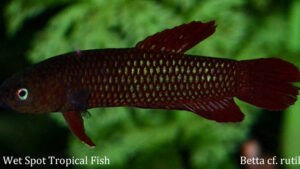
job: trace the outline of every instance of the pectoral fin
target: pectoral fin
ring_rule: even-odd
[[[79,112],[73,111],[69,111],[71,112],[67,112],[63,113],[63,115],[70,128],[74,135],[78,137],[82,142],[91,147],[95,147],[96,146],[86,134],[84,128],[83,120],[81,116],[81,113]]]
[[[75,91],[70,90],[67,94],[67,101],[65,106],[67,110],[71,110],[75,111],[86,112],[87,108],[87,104],[89,96],[90,96],[90,92],[88,91]]]

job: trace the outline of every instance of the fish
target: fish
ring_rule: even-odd
[[[293,64],[278,58],[261,58],[241,61],[225,58],[218,58],[185,54],[185,52],[213,34],[216,29],[215,21],[206,22],[194,21],[155,34],[137,43],[135,47],[127,48],[92,49],[68,53],[52,57],[13,75],[0,86],[0,105],[21,113],[40,114],[55,112],[61,112],[72,133],[88,146],[95,147],[93,141],[86,135],[82,115],[86,114],[90,108],[105,107],[131,107],[168,110],[179,110],[192,112],[209,120],[226,123],[242,122],[244,115],[233,99],[236,98],[261,108],[276,111],[283,110],[296,102],[299,88],[292,84],[300,81],[300,74],[298,68]]]

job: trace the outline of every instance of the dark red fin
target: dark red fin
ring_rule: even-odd
[[[219,122],[239,122],[243,120],[244,119],[244,115],[240,110],[238,106],[234,102],[232,97],[229,97],[217,100],[204,101],[200,101],[193,103],[188,103],[181,105],[187,110],[195,113],[207,119],[212,120]]]
[[[71,90],[67,92],[67,101],[65,106],[67,110],[73,110],[81,112],[86,112],[88,99],[90,95],[90,92],[88,91],[71,91]]]
[[[72,111],[71,112],[67,112],[63,113],[63,115],[70,128],[74,135],[78,137],[82,142],[91,147],[95,147],[96,146],[91,140],[85,133],[83,121],[80,112]]]
[[[291,83],[300,81],[300,73],[297,67],[290,63],[277,58],[271,58],[267,59],[258,59],[254,60],[242,61],[239,63],[241,72],[244,72],[244,75],[239,78],[244,80],[240,82],[241,84],[240,95],[236,97],[246,102],[250,103],[256,106],[270,110],[282,110],[293,104],[297,99],[298,92],[299,88],[296,87]]]
[[[165,52],[184,53],[191,48],[214,33],[215,31],[215,21],[207,22],[208,23],[196,22],[195,21],[188,24],[184,24],[176,27],[172,29],[168,29],[161,32],[148,37],[144,40],[140,42],[136,45],[136,48],[140,49],[144,49],[153,50],[159,52]]]

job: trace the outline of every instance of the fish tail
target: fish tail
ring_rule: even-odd
[[[237,97],[238,98],[253,105],[270,110],[282,110],[293,104],[297,100],[298,90],[300,89],[291,83],[300,81],[300,73],[297,67],[293,65],[293,64],[277,58],[269,58],[267,59],[260,59],[240,61],[239,64],[239,81],[240,86],[239,87],[240,91]]]

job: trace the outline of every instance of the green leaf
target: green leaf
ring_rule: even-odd
[[[59,0],[61,1],[45,0],[42,1],[38,0],[31,0],[30,3],[26,0],[13,0],[15,1],[10,1],[10,2],[7,6],[5,12],[7,24],[7,32],[9,36],[13,36],[16,32],[22,28],[22,26],[26,20],[29,20],[35,17],[36,17],[42,13],[46,10],[52,7],[65,4],[71,0]]]

